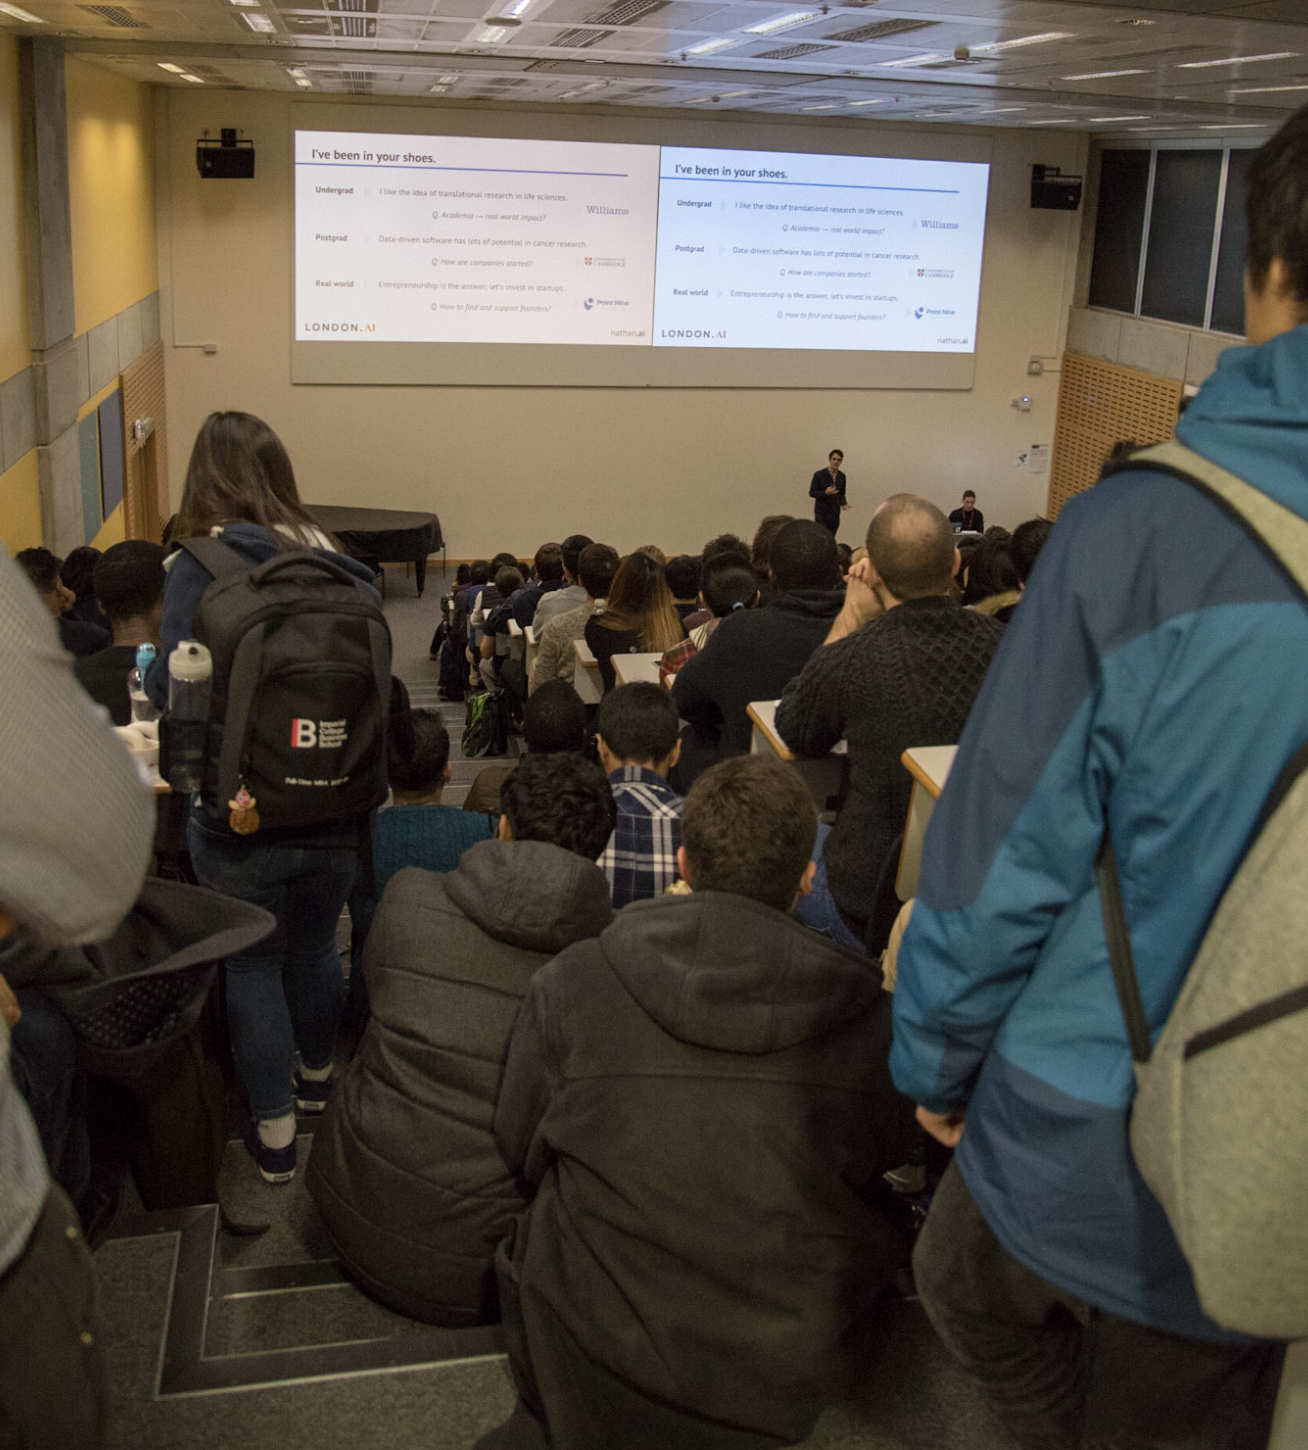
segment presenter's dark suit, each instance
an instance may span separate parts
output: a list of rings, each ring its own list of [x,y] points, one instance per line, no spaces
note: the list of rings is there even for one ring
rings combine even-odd
[[[814,500],[814,517],[816,522],[829,529],[833,535],[837,533],[840,520],[841,509],[845,502],[846,479],[843,471],[838,471],[833,478],[828,467],[823,467],[814,473],[810,486],[810,495]],[[838,490],[837,494],[827,495],[825,490],[834,482]]]

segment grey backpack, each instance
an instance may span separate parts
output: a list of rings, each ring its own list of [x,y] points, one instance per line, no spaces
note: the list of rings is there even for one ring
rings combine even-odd
[[[1143,1178],[1161,1203],[1192,1270],[1200,1303],[1215,1323],[1252,1335],[1280,1340],[1308,1336],[1308,748],[1305,743],[1287,764],[1264,806],[1249,844],[1212,917],[1159,1039],[1152,1047],[1133,962],[1111,843],[1106,838],[1097,867],[1106,933],[1138,1084],[1129,1128],[1132,1153]],[[1308,523],[1233,475],[1174,442],[1132,454],[1129,466],[1174,473],[1225,504],[1308,593]]]

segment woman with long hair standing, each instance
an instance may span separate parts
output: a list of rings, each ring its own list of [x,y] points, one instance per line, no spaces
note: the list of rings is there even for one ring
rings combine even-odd
[[[232,830],[224,803],[194,796],[187,840],[195,873],[203,885],[269,909],[277,921],[271,936],[226,960],[227,1009],[234,1057],[248,1096],[252,1116],[246,1143],[265,1181],[287,1182],[295,1171],[295,1110],[318,1112],[325,1105],[343,996],[343,978],[336,941],[337,922],[355,876],[363,821],[353,817],[315,826],[260,827],[253,835]],[[254,567],[285,551],[310,549],[329,554],[363,584],[372,584],[369,570],[337,552],[301,504],[290,459],[278,436],[260,419],[241,411],[210,414],[195,439],[173,538],[204,536],[216,537]],[[193,637],[195,613],[213,576],[183,549],[170,557],[164,596],[161,651],[148,683],[159,703],[167,693],[167,655],[180,640]]]
[[[686,636],[668,587],[663,567],[646,553],[637,551],[622,560],[613,578],[604,609],[587,620],[585,640],[598,662],[605,693],[615,685],[612,658],[614,653],[663,652]]]

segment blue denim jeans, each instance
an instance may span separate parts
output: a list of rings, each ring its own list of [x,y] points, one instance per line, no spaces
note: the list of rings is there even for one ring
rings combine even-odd
[[[817,868],[809,895],[800,898],[794,910],[795,917],[805,925],[838,944],[862,955],[866,954],[866,945],[849,927],[841,916],[829,888],[823,852],[824,844],[832,829],[830,825],[819,822],[812,856]]]
[[[337,923],[356,874],[357,851],[345,848],[284,846],[227,838],[208,831],[192,817],[187,836],[195,875],[204,886],[268,909],[276,917],[276,929],[259,944],[226,959],[227,1010],[234,1057],[255,1119],[272,1119],[293,1111],[292,1079],[295,1053],[312,1069],[330,1064],[343,1000],[343,977],[336,941]]]

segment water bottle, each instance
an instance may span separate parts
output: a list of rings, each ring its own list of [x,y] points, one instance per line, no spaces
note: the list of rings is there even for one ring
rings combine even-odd
[[[144,682],[146,674],[156,655],[155,646],[150,643],[141,643],[136,650],[135,662],[127,677],[127,685],[130,702],[131,721],[135,723],[157,721],[160,712],[154,705],[146,691]]]
[[[200,790],[203,778],[212,675],[212,658],[207,647],[195,640],[182,640],[169,655],[169,697],[167,778],[174,791],[190,794]]]

